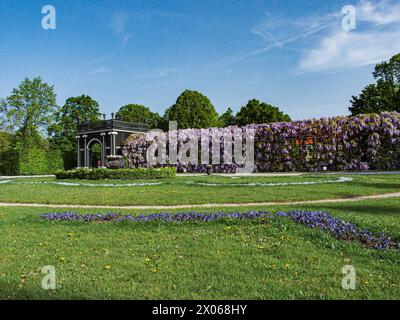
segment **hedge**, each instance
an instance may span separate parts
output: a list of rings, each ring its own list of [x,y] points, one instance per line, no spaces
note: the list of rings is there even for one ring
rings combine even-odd
[[[55,171],[63,168],[63,161],[61,151],[51,147],[47,141],[39,137],[33,146],[27,147],[23,144],[18,136],[8,133],[0,131],[0,175],[30,175],[53,174]]]
[[[163,179],[175,177],[176,173],[176,167],[167,167],[165,168],[144,168],[122,169],[106,169],[102,168],[98,169],[90,169],[84,168],[66,171],[62,170],[58,170],[55,174],[57,179],[84,179],[88,180],[111,179],[116,179],[135,180],[142,179],[146,180],[153,179]]]
[[[235,142],[236,137],[234,132],[251,130],[255,132],[254,137],[254,172],[317,171],[369,170],[400,170],[400,114],[396,112],[386,112],[379,114],[359,115],[352,117],[337,117],[305,120],[301,121],[251,125],[244,127],[213,128],[204,130],[194,129],[185,129],[170,132],[176,137],[178,151],[189,141],[208,130],[209,143],[211,151],[211,136],[217,134],[220,138],[220,154],[210,155],[210,159],[214,156],[221,159],[220,164],[213,164],[213,172],[234,173],[240,165],[230,162],[224,162],[225,150],[224,133],[230,132]],[[123,146],[122,154],[125,158],[129,167],[148,167],[146,153],[154,138],[149,134],[135,134],[130,136]],[[177,172],[191,172],[202,173],[207,172],[207,165],[199,163],[185,163],[177,162]],[[167,151],[169,147],[169,133],[167,138]],[[232,147],[232,143],[228,141],[228,145]]]

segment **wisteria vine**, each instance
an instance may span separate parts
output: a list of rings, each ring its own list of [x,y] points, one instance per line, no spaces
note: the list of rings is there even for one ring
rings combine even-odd
[[[370,169],[385,170],[391,170],[400,169],[400,114],[396,112],[385,112],[380,114],[360,115],[352,117],[334,117],[290,122],[252,125],[242,128],[243,132],[250,129],[255,129],[254,144],[255,172],[273,171],[277,172],[304,171],[317,171],[366,170]],[[150,144],[149,137],[144,134],[134,134],[126,141],[123,147],[123,154],[129,167],[147,167],[146,152]],[[238,169],[238,165],[230,163],[225,163],[223,133],[231,130],[234,142],[235,138],[234,133],[237,127],[207,129],[210,137],[209,142],[211,146],[211,137],[215,134],[220,135],[220,164],[211,166],[214,172],[225,173],[233,173]],[[195,136],[200,134],[200,129],[185,129],[172,132],[177,138],[178,151],[187,142]],[[189,172],[202,173],[207,172],[207,165],[197,164],[184,164],[177,162],[177,172]]]

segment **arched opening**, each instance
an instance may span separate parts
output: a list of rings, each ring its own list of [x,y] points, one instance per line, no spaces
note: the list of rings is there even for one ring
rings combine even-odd
[[[101,141],[99,139],[93,138],[95,139],[90,140],[87,146],[88,158],[88,166],[91,168],[95,168],[102,167],[103,165],[102,160],[103,162],[103,150]]]

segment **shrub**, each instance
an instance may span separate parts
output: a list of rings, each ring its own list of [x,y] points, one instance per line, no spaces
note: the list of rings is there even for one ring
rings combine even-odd
[[[106,169],[102,168],[96,169],[90,169],[84,168],[73,170],[63,171],[65,170],[60,170],[56,171],[56,179],[84,179],[88,180],[111,179],[116,179],[137,180],[142,179],[146,180],[153,179],[162,179],[171,178],[176,175],[176,167],[167,167],[165,168],[144,168],[122,169]]]
[[[63,159],[60,151],[51,147],[47,141],[38,135],[34,137],[34,143],[30,146],[25,145],[21,140],[20,133],[14,134],[0,131],[0,175],[31,175],[50,174],[55,172],[55,171],[63,168]]]
[[[33,147],[23,150],[21,150],[18,155],[18,174],[23,175],[34,175],[53,174],[54,172],[63,168],[62,156],[60,151],[58,150],[46,148]]]
[[[18,174],[18,154],[13,150],[14,137],[12,134],[0,131],[0,175],[14,175]]]

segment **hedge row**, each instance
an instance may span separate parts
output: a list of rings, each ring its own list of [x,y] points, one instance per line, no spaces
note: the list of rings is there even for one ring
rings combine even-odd
[[[165,168],[144,168],[122,169],[90,169],[84,168],[66,171],[62,170],[56,171],[56,179],[84,179],[88,180],[111,179],[117,179],[134,180],[143,179],[147,180],[152,179],[163,179],[175,177],[176,173],[176,167],[167,167]]]
[[[220,148],[216,149],[219,154],[210,154],[209,159],[220,158],[220,164],[213,164],[213,172],[236,172],[239,165],[230,161],[225,162],[225,148],[232,153],[232,144],[230,140],[224,141],[225,133],[231,133],[234,142],[238,131],[254,130],[254,172],[316,171],[370,170],[400,170],[400,113],[395,112],[379,114],[360,115],[352,117],[339,117],[315,119],[291,122],[249,125],[241,128],[234,127],[203,129],[186,129],[169,132],[176,141],[179,153],[186,143],[208,132],[209,150],[212,150],[212,137],[217,134],[220,138]],[[151,135],[133,134],[124,144],[122,152],[130,168],[148,166],[147,159],[147,151],[154,139]],[[207,172],[207,165],[202,164],[198,161],[194,163],[182,163],[178,161],[177,172],[194,172],[198,173]],[[166,139],[168,151],[170,135]],[[193,159],[201,157],[194,155]],[[243,149],[247,148],[243,142]],[[203,147],[199,144],[198,150]]]

